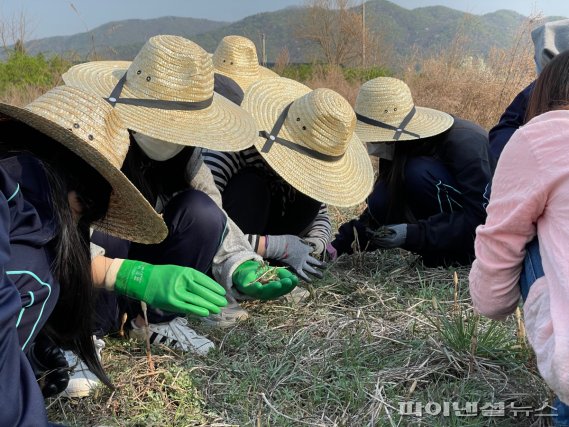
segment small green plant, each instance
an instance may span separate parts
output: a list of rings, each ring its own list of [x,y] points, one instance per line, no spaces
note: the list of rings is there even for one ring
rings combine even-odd
[[[459,353],[468,353],[472,356],[494,359],[517,359],[520,354],[520,349],[511,330],[507,329],[499,322],[483,319],[471,309],[465,310],[457,304],[450,312],[446,312],[434,297],[433,302],[436,316],[427,316],[429,321],[437,330],[443,343],[448,347]]]

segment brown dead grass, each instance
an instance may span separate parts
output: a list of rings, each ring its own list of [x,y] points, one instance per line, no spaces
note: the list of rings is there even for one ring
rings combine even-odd
[[[43,87],[33,86],[29,86],[19,87],[11,87],[6,90],[0,97],[0,101],[13,105],[22,107],[26,105],[45,93],[51,88],[47,87]]]
[[[347,99],[353,107],[360,87],[362,82],[353,82],[351,83],[347,81],[340,67],[327,66],[319,65],[315,65],[315,70],[311,79],[303,83],[313,89],[322,88],[328,88],[337,92]]]
[[[533,49],[530,37],[531,29],[539,22],[539,18],[531,18],[519,28],[512,48],[494,48],[486,58],[469,55],[470,41],[465,36],[459,33],[450,47],[434,55],[426,57],[417,52],[405,60],[400,72],[395,76],[405,81],[411,89],[416,105],[437,109],[477,123],[486,129],[490,129],[498,122],[501,115],[517,94],[536,78]],[[314,89],[324,87],[342,94],[353,106],[362,82],[349,82],[339,67],[316,66],[313,77],[303,83]]]
[[[487,59],[467,55],[469,40],[458,34],[451,48],[434,56],[423,58],[417,55],[410,59],[403,73],[403,78],[410,87],[416,104],[422,106],[434,108],[476,122],[488,130],[495,125],[506,108],[518,93],[536,78],[530,34],[531,28],[535,25],[536,19],[530,19],[520,28],[513,47],[508,49],[493,49]]]

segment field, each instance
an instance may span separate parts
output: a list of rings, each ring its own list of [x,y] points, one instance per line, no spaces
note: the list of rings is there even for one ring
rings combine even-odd
[[[343,257],[330,268],[324,279],[310,287],[311,295],[308,301],[296,304],[279,302],[246,305],[253,318],[225,332],[207,329],[198,321],[192,322],[196,329],[214,339],[218,348],[205,358],[172,352],[166,348],[153,348],[155,371],[149,371],[144,345],[129,341],[108,338],[103,362],[117,387],[116,391],[100,389],[93,398],[78,400],[55,399],[49,402],[52,419],[71,425],[207,426],[395,426],[399,425],[436,426],[516,426],[547,425],[533,412],[528,418],[523,411],[516,415],[511,408],[533,408],[536,412],[551,396],[537,374],[531,354],[518,330],[515,317],[503,323],[486,321],[472,312],[468,297],[467,268],[452,270],[422,268],[415,256],[397,251]],[[501,404],[505,407],[504,416],[485,417],[481,410],[485,404]],[[423,417],[400,415],[400,404],[414,401],[411,413],[422,402]],[[436,404],[442,405],[448,404],[448,416]],[[478,411],[469,406],[473,402],[479,403]]]
[[[204,358],[153,346],[154,371],[149,367],[144,346],[125,339],[107,338],[102,360],[117,389],[98,389],[94,396],[83,400],[48,399],[50,421],[75,426],[402,426],[548,426],[547,407],[553,396],[538,375],[532,353],[527,347],[521,320],[513,315],[507,322],[491,322],[474,314],[468,294],[468,269],[425,269],[414,255],[397,250],[343,257],[329,267],[324,279],[310,284],[311,298],[300,303],[271,302],[246,304],[252,318],[226,331],[209,329],[197,319],[189,319],[196,330],[215,341],[217,349]],[[462,55],[468,41],[457,38],[452,48],[432,57],[412,56],[388,71],[382,69],[353,72],[319,65],[311,66],[309,72],[287,64],[277,64],[282,74],[303,79],[309,86],[335,88],[353,104],[359,85],[370,75],[391,74],[409,83],[417,105],[436,108],[475,121],[489,130],[515,95],[536,77],[527,30],[522,30],[513,49],[494,51],[485,59]],[[22,70],[34,70],[27,79],[0,80],[0,98],[22,106],[61,81],[60,75],[69,63],[23,56],[5,64],[0,75],[22,76]],[[332,210],[337,223],[356,215],[357,211]],[[504,414],[487,412],[504,406]],[[423,416],[404,415],[416,411]]]

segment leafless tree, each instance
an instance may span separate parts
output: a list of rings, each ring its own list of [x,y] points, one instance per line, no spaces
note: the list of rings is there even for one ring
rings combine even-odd
[[[282,75],[283,72],[290,62],[290,56],[289,51],[287,47],[283,47],[279,53],[276,59],[273,69],[275,72]]]
[[[351,0],[309,0],[304,20],[299,23],[297,34],[300,39],[312,41],[318,45],[325,61],[332,65],[350,65],[357,64],[361,66],[364,42],[368,52],[374,49],[373,44],[376,38],[363,26],[361,7],[356,7]]]
[[[5,52],[16,50],[23,53],[25,52],[25,42],[30,36],[29,22],[24,11],[20,11],[20,12],[10,17],[4,16],[0,16],[0,42]]]

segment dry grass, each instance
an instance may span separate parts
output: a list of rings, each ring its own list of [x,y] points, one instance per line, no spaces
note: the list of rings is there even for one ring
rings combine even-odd
[[[462,408],[466,402],[503,402],[539,408],[549,396],[528,352],[518,346],[514,317],[504,324],[473,317],[467,290],[467,268],[457,269],[458,281],[456,296],[452,270],[423,268],[414,255],[395,250],[342,258],[332,266],[325,278],[311,287],[311,299],[299,304],[279,302],[246,304],[252,318],[227,331],[208,329],[197,321],[193,326],[216,342],[217,349],[205,358],[154,349],[155,372],[147,366],[143,345],[127,341],[107,340],[104,362],[118,388],[115,393],[103,389],[93,397],[79,401],[51,400],[51,418],[69,425],[162,425],[185,426],[209,425],[272,426],[378,426],[411,425],[429,426],[464,425],[453,413],[448,417],[426,415],[422,418],[399,415],[399,402],[458,402]],[[469,419],[469,425],[540,426],[539,418],[509,415],[494,420],[480,416]]]
[[[312,78],[305,82],[304,83],[312,89],[321,88],[328,88],[337,92],[347,99],[353,107],[360,87],[362,82],[348,82],[340,68],[331,66],[315,65],[315,69]]]
[[[488,129],[495,125],[506,108],[518,93],[536,78],[535,66],[533,58],[533,48],[529,34],[536,20],[530,20],[520,28],[513,47],[509,49],[494,48],[487,59],[467,55],[468,40],[458,34],[450,48],[432,57],[423,58],[419,55],[409,59],[402,77],[410,87],[417,105],[438,109],[475,122]]]
[[[459,33],[450,47],[432,56],[424,57],[417,52],[405,60],[400,74],[395,76],[405,81],[410,87],[416,104],[444,111],[462,118],[473,121],[488,129],[495,125],[506,108],[518,93],[536,78],[530,32],[539,18],[535,18],[527,21],[519,30],[513,46],[508,49],[494,48],[486,59],[469,55],[469,40]],[[313,77],[304,83],[314,89],[322,87],[333,89],[344,96],[353,106],[362,81],[348,81],[338,67],[316,66]]]
[[[0,101],[13,105],[20,106],[24,106],[31,102],[49,90],[50,88],[46,87],[30,86],[25,86],[23,87],[11,87],[6,90],[0,97]]]

